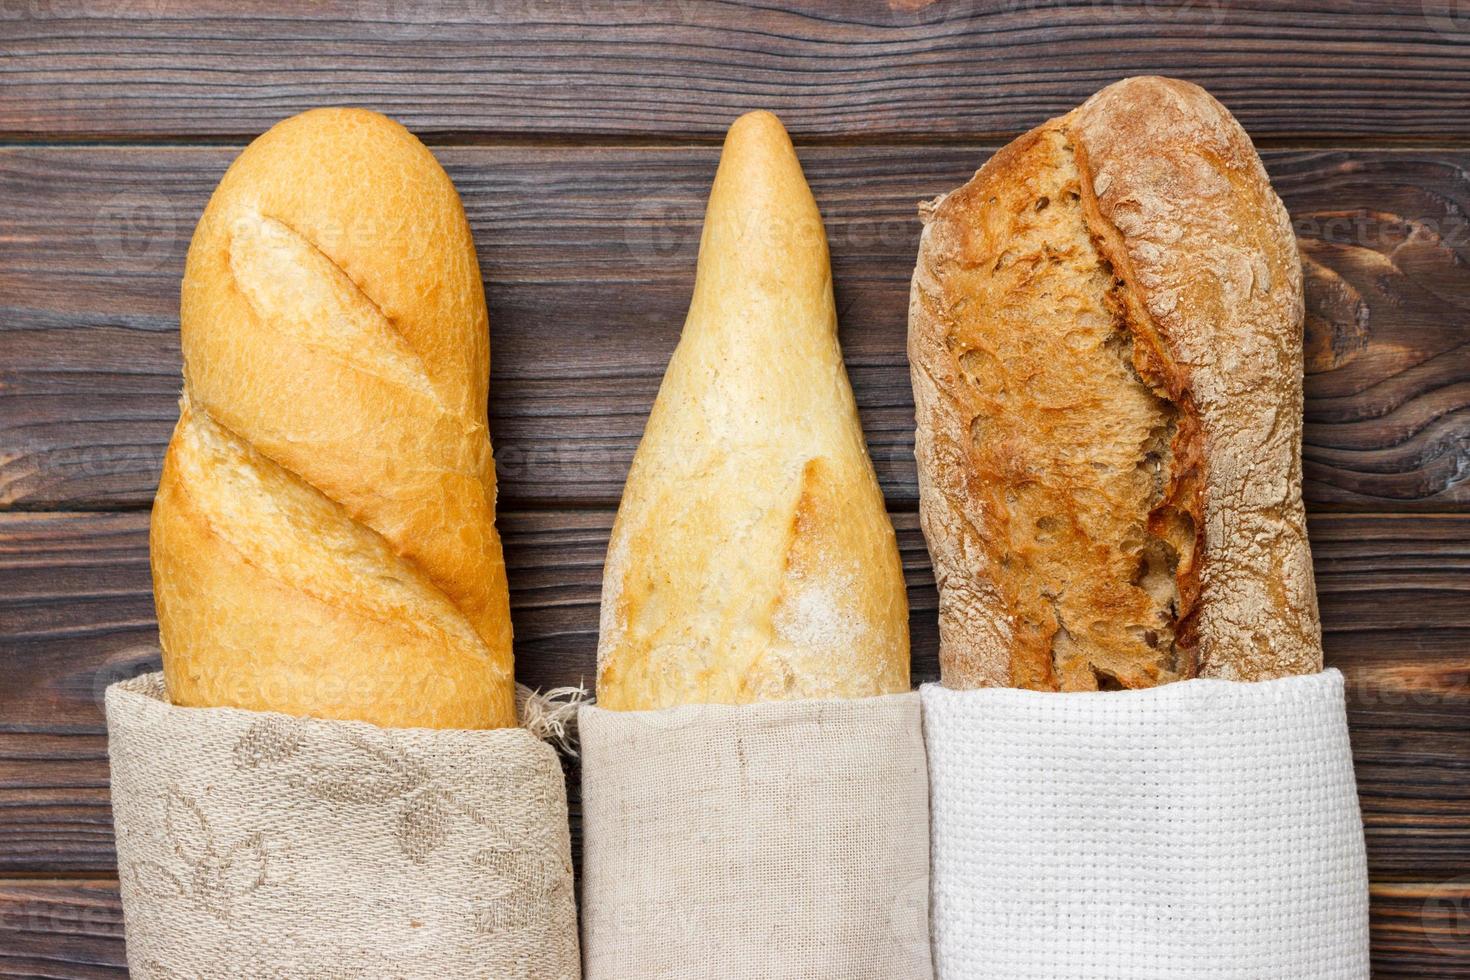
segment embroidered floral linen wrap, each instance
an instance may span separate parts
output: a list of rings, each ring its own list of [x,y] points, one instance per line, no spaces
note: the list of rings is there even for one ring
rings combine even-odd
[[[555,751],[522,729],[479,731],[400,729],[231,709],[178,708],[167,702],[161,674],[113,684],[106,696],[114,815],[130,971],[135,978],[258,977],[480,977],[501,980],[579,977],[579,956],[564,781]]]

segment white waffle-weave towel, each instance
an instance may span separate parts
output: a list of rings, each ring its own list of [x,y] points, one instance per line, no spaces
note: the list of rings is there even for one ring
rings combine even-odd
[[[1342,674],[1333,671],[1254,684],[1197,679],[1143,691],[1060,694],[997,689],[954,691],[932,684],[921,689],[932,790],[932,933],[937,974],[941,980],[1358,980],[1369,977],[1367,887],[1363,834],[1347,730]]]

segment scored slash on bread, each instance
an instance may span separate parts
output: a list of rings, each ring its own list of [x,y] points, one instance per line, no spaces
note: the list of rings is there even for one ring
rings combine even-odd
[[[600,706],[624,711],[681,704],[874,695],[909,690],[907,599],[895,538],[872,467],[838,344],[828,249],[822,221],[786,131],[770,113],[755,112],[738,119],[727,136],[707,210],[690,310],[632,465],[613,530],[604,575],[597,689]]]
[[[265,709],[397,726],[481,728],[515,725],[509,604],[500,542],[494,527],[495,479],[487,422],[489,350],[484,294],[468,224],[454,186],[428,150],[398,123],[364,110],[326,108],[287,119],[253,142],[228,169],[199,223],[189,251],[180,303],[185,389],[180,420],[168,450],[151,526],[151,555],[168,693],[177,704]]]
[[[925,225],[911,291],[909,349],[916,406],[921,515],[940,591],[941,668],[946,685],[1075,690],[1142,687],[1195,676],[1258,680],[1321,667],[1320,630],[1301,498],[1302,294],[1299,261],[1289,220],[1245,132],[1217,101],[1189,83],[1147,76],[1119,81],[1064,117],[1045,123],[998,152],[965,186],[922,208]]]

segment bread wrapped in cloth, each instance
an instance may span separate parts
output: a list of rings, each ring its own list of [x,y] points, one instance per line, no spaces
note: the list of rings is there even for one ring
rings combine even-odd
[[[945,980],[1258,980],[1367,980],[1367,872],[1340,673],[1322,670],[1320,632],[1301,497],[1302,288],[1292,227],[1244,130],[1199,87],[1161,77],[1123,80],[1002,149],[967,184],[929,205],[911,295],[909,345],[916,402],[921,514],[939,585],[942,683],[922,688],[932,814],[933,948],[937,975]]]
[[[691,308],[628,478],[605,566],[596,707],[582,709],[585,970],[588,978],[928,978],[931,974],[927,931],[928,851],[926,783],[918,700],[909,690],[908,603],[894,535],[869,458],[840,352],[825,231],[790,140],[776,117],[759,111],[740,118],[728,133],[708,205]]]
[[[494,522],[495,482],[486,418],[488,339],[483,289],[467,222],[453,185],[428,150],[400,125],[367,110],[316,110],[284,121],[247,147],[220,181],[191,244],[182,291],[184,394],[154,507],[150,545],[165,672],[113,685],[106,694],[114,821],[130,973],[135,977],[467,977],[578,980],[580,961],[564,777],[555,750],[517,723],[506,578]]]

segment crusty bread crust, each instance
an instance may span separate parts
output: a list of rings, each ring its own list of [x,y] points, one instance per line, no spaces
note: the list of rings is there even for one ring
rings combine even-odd
[[[1245,133],[1223,107],[1195,85],[1159,78],[1134,78],[1112,85],[1067,116],[1044,124],[1001,151],[964,187],[929,205],[911,296],[909,346],[916,402],[921,514],[940,589],[941,668],[950,686],[998,685],[1067,690],[1146,686],[1193,676],[1257,679],[1321,669],[1320,636],[1300,492],[1302,291],[1291,225]]]
[[[756,111],[737,120],[728,134],[709,202],[690,310],[633,462],[614,527],[604,570],[597,693],[602,708],[640,710],[694,703],[724,703],[896,693],[910,689],[906,590],[894,534],[870,460],[840,352],[825,230],[788,135],[774,115]]]
[[[427,149],[403,127],[374,112],[336,109],[310,111],[280,123],[247,147],[220,181],[191,242],[182,291],[181,320],[185,389],[180,421],[169,447],[153,515],[150,551],[170,698],[183,705],[222,705],[422,727],[495,727],[515,724],[508,597],[500,543],[494,527],[495,481],[486,417],[489,357],[485,301],[469,227],[453,185]]]

